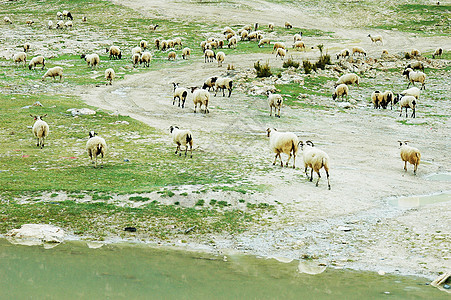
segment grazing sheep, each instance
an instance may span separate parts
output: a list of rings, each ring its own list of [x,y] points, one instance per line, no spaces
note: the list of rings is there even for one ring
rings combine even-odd
[[[393,109],[394,95],[392,91],[388,91],[387,89],[382,95],[382,100],[381,105],[383,109],[386,109],[389,103],[390,103],[391,107],[391,109]]]
[[[175,51],[170,51],[168,54],[168,60],[174,60],[174,61],[176,60],[176,56],[177,56]]]
[[[373,44],[374,43],[377,44],[375,43],[380,42],[383,46],[382,36],[379,35],[371,36],[371,34],[368,34],[368,36],[371,40]]]
[[[349,74],[342,75],[335,84],[335,88],[336,87],[340,84],[345,84],[350,85],[356,83],[358,87],[359,85],[359,76],[353,73],[347,73]]]
[[[150,64],[152,57],[151,53],[148,51],[144,51],[141,56],[140,59],[140,64],[143,63],[145,67],[149,67],[150,65]]]
[[[276,52],[275,58],[276,56],[276,59],[279,55],[282,60],[283,60],[286,55],[286,51],[287,52],[285,49],[279,48],[278,48]]]
[[[285,28],[287,29],[291,29],[293,27],[291,23],[287,21],[285,23]]]
[[[398,116],[402,116],[402,109],[405,108],[406,108],[406,119],[408,116],[407,112],[408,108],[411,108],[413,112],[412,113],[411,117],[415,118],[415,110],[417,102],[417,98],[416,100],[415,96],[403,96],[399,94],[398,94],[394,101],[394,105],[395,104],[399,101],[400,107],[400,115]]]
[[[25,66],[26,62],[27,56],[25,52],[19,52],[13,55],[13,60],[15,64],[19,63],[23,63],[23,66]]]
[[[381,57],[384,57],[389,55],[389,54],[388,50],[384,49],[383,48],[381,55]]]
[[[167,40],[167,47],[170,48],[174,48],[174,40]]]
[[[248,39],[248,34],[249,34],[247,30],[243,30],[240,35],[242,41],[243,40]]]
[[[306,50],[306,47],[303,41],[296,41],[293,45],[292,47],[297,50],[303,49],[305,53]]]
[[[276,153],[275,158],[273,165],[277,164],[276,163],[277,157],[279,157],[282,168],[283,166],[283,162],[281,157],[281,153],[286,153],[289,157],[286,163],[286,167],[288,167],[288,163],[293,155],[293,168],[295,168],[295,162],[296,156],[298,149],[298,140],[297,136],[293,133],[289,132],[279,132],[274,128],[266,128],[267,135],[270,139],[270,150],[275,153]]]
[[[191,49],[187,47],[185,47],[184,49],[183,47],[182,54],[182,58],[184,59],[188,59],[190,57],[191,53]]]
[[[420,71],[424,72],[424,65],[423,63],[419,61],[414,61],[416,62],[409,63],[406,67],[406,68],[410,68],[414,70],[422,70]]]
[[[158,51],[160,48],[160,39],[158,38],[157,37],[154,41],[155,46]]]
[[[72,16],[71,12],[70,12],[66,10],[64,10],[62,14],[63,14],[63,18],[73,20],[73,16]]]
[[[174,94],[173,92],[173,105],[175,105],[176,98],[178,98],[178,106],[184,108],[184,105],[188,94],[188,90],[185,88],[181,87],[180,88],[178,83],[174,83],[173,81]]]
[[[181,156],[181,146],[183,145],[185,148],[185,158],[187,155],[188,147],[189,145],[190,155],[191,159],[192,157],[193,139],[192,134],[190,130],[182,130],[180,129],[176,126],[170,126],[170,132],[172,136],[173,140],[173,141],[177,146],[175,153],[176,155],[179,151],[179,156]]]
[[[245,25],[243,28],[243,30],[249,31],[248,32],[252,30],[253,26],[248,24],[249,25]]]
[[[158,27],[160,26],[158,24],[152,25],[153,24],[149,25],[149,29],[153,31],[155,31],[157,28]]]
[[[228,41],[233,37],[237,35],[231,33],[227,33],[226,35],[225,33],[225,39]]]
[[[410,56],[415,57],[421,56],[421,52],[417,49],[412,49],[410,53]]]
[[[412,87],[412,88],[407,89],[401,92],[400,95],[403,96],[413,96],[417,99],[419,99],[420,93],[421,95],[421,90],[416,87]]]
[[[280,110],[282,106],[283,102],[283,97],[279,94],[273,94],[269,93],[268,96],[268,102],[270,109],[270,116],[272,116],[272,110],[274,107],[274,111],[275,117],[279,117],[280,119]],[[276,115],[276,111],[277,109],[278,113]]]
[[[44,146],[45,138],[48,136],[49,132],[49,126],[45,121],[41,120],[48,115],[46,114],[42,116],[34,116],[30,114],[30,116],[34,118],[35,122],[32,128],[32,131],[34,135],[37,139],[37,147],[43,148]]]
[[[100,63],[100,59],[98,55],[96,54],[87,54],[89,55],[82,54],[80,58],[85,60],[87,63],[88,67],[93,68],[95,69],[99,64]]]
[[[209,112],[208,107],[208,103],[210,98],[210,94],[207,90],[201,89],[196,88],[198,87],[191,87],[191,93],[193,94],[194,112],[195,114],[196,112],[197,106],[199,103],[199,108],[201,112],[201,108],[203,104],[205,108],[205,114]]]
[[[215,58],[215,54],[213,50],[207,49],[206,51],[205,49],[204,56],[204,60],[205,64],[207,62],[213,62]]]
[[[73,24],[73,22],[72,21],[69,21],[65,22],[64,26],[67,28],[72,28]]]
[[[137,54],[141,55],[142,53],[142,48],[138,46],[133,48],[132,47],[131,53],[132,51],[132,55]]]
[[[225,53],[221,51],[220,53],[219,51],[216,55],[216,59],[218,63],[218,67],[221,67],[223,62],[224,62],[225,58]]]
[[[147,41],[145,40],[141,40],[139,46],[143,49],[145,50],[147,47]]]
[[[218,48],[221,48],[221,50],[224,46],[224,41],[223,40],[219,40],[218,43]]]
[[[112,85],[112,82],[115,77],[115,71],[111,68],[109,68],[105,70],[105,79],[106,79],[108,83],[106,84]]]
[[[341,96],[341,97],[343,101],[344,96],[346,96],[346,100],[348,100],[348,96],[349,90],[348,86],[346,84],[342,83],[337,86],[336,87],[334,92],[332,96],[333,100]]]
[[[255,40],[257,41],[264,37],[263,36],[261,32],[259,31],[255,31],[248,34],[248,39],[251,40]]]
[[[133,67],[136,68],[136,67],[141,61],[141,57],[139,53],[136,53],[132,55],[132,57]]]
[[[337,59],[349,57],[350,56],[350,52],[349,49],[344,49],[342,50],[336,55]]]
[[[406,68],[402,74],[403,75],[405,75],[409,81],[409,83],[407,89],[410,85],[410,84],[414,85],[414,82],[418,82],[422,84],[421,88],[419,89],[425,89],[425,84],[426,74],[422,72],[416,72],[414,71],[410,68]]]
[[[97,135],[94,131],[90,131],[89,134],[89,138],[86,144],[86,149],[91,160],[92,161],[90,162],[95,164],[95,168],[97,168],[97,156],[101,155],[101,167],[103,167],[103,160],[107,147],[105,140]]]
[[[202,89],[206,90],[208,87],[208,90],[209,92],[212,87],[214,91],[216,81],[218,78],[217,76],[213,76],[206,79],[202,87]]]
[[[106,48],[106,52],[109,53],[109,59],[120,59],[122,58],[122,54],[120,48],[116,46],[111,46],[110,48]]]
[[[407,145],[407,140],[403,143],[402,141],[398,141],[400,144],[400,155],[402,160],[405,164],[404,165],[404,169],[407,173],[407,162],[408,162],[413,165],[414,165],[414,175],[416,175],[416,172],[421,159],[421,154],[419,150],[417,148],[413,147]]]
[[[27,20],[26,23],[29,27],[30,26],[35,23],[34,22],[33,20]]]
[[[371,96],[371,99],[374,106],[374,108],[379,109],[381,106],[383,99],[382,93],[380,91],[376,90],[375,92],[374,90]]]
[[[48,29],[52,29],[53,27],[53,21],[49,20],[47,25]]]
[[[281,48],[286,50],[286,46],[285,43],[281,42],[275,42],[274,44],[272,53],[274,53],[277,49]]]
[[[274,23],[269,23],[268,26],[269,30],[272,31],[274,30]]]
[[[440,47],[438,47],[434,52],[432,55],[432,58],[441,57],[443,53],[443,49]]]
[[[83,21],[81,22],[87,22],[87,17],[85,16],[83,16],[81,20]]]
[[[63,18],[63,13],[58,11],[56,14],[58,20],[62,20]]]
[[[223,34],[226,35],[228,33],[232,33],[230,34],[235,35],[235,31],[229,27],[225,27],[223,31]]]
[[[233,36],[229,39],[228,44],[228,48],[236,48],[237,46],[237,42],[238,40],[236,36]]]
[[[179,46],[179,49],[183,48],[182,47],[182,41],[180,37],[176,37],[174,40],[174,47],[177,46]]]
[[[301,41],[302,39],[302,32],[298,33],[296,33],[293,37],[293,42],[296,43],[297,41]]]
[[[306,141],[305,146],[301,140],[300,144],[303,151],[303,157],[305,169],[305,174],[309,177],[307,172],[309,167],[311,170],[311,174],[309,180],[313,182],[313,170],[318,174],[318,179],[315,186],[318,186],[320,178],[321,178],[320,173],[321,167],[325,169],[328,182],[328,189],[331,189],[329,177],[329,162],[330,160],[328,155],[323,151],[314,147],[314,144],[310,141]]]
[[[269,45],[270,45],[270,39],[268,38],[263,38],[259,41],[258,46],[259,47],[261,47],[266,44]]]
[[[24,52],[28,52],[30,49],[30,45],[28,42],[23,45]]]
[[[35,69],[36,65],[42,65],[42,69],[44,69],[45,65],[45,58],[42,56],[36,56],[30,61],[29,65],[29,69]]]
[[[225,77],[221,77],[217,79],[215,83],[215,95],[214,95],[215,97],[219,89],[221,89],[223,93],[223,97],[225,97],[225,92],[226,88],[229,92],[229,93],[228,97],[232,96],[231,95],[233,85],[233,81],[231,78]]]
[[[10,18],[6,16],[5,16],[3,20],[4,20],[4,23],[8,24],[12,24],[12,22]]]
[[[64,26],[64,21],[61,20],[57,22],[56,27],[58,29],[62,29]]]
[[[42,77],[42,81],[44,81],[46,77],[51,77],[55,80],[58,76],[60,77],[60,81],[62,81],[63,75],[63,68],[62,68],[58,66],[51,68],[47,70],[47,71]]]
[[[366,56],[366,51],[361,47],[356,47],[358,46],[352,48],[352,55],[354,56],[355,54]]]

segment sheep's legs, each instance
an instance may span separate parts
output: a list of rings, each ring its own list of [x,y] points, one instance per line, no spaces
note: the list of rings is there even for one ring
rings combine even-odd
[[[310,182],[314,181],[313,180],[313,167],[311,170]]]
[[[232,92],[232,89],[230,89],[229,92],[229,96],[227,97],[230,97]]]
[[[328,182],[328,189],[330,190],[331,189],[330,185],[329,174],[329,173],[326,169],[326,173]]]
[[[278,116],[280,119],[280,107],[278,110]]]
[[[318,174],[318,179],[316,183],[316,187],[318,187],[321,176],[320,177],[320,172],[319,171],[315,172]]]
[[[405,161],[405,163],[404,170],[407,171],[407,161]]]
[[[277,153],[275,156],[275,161],[274,159],[273,165],[277,164],[276,163],[277,157],[279,157],[281,162],[281,166],[283,167],[283,163],[280,153]]]
[[[270,116],[272,116],[272,106],[270,106]]]
[[[416,175],[417,166],[419,165],[414,165],[414,175]]]
[[[415,118],[415,108],[413,108],[413,112],[411,117]]]
[[[292,156],[291,152],[290,151],[289,157],[286,163],[286,167],[288,167],[288,164]],[[295,168],[295,159],[296,155],[294,153],[293,155],[293,168]]]

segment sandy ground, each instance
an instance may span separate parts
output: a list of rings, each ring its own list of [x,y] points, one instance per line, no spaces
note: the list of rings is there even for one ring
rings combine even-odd
[[[247,195],[256,202],[282,203],[277,216],[269,220],[266,228],[255,228],[245,234],[233,236],[212,236],[215,246],[188,242],[187,248],[197,248],[220,253],[241,252],[259,255],[293,258],[311,257],[332,266],[435,277],[437,273],[451,268],[451,243],[450,238],[451,218],[450,201],[407,209],[402,209],[390,204],[387,199],[412,195],[425,195],[447,191],[449,200],[450,182],[428,180],[428,175],[451,171],[451,162],[448,154],[450,143],[450,124],[447,119],[439,120],[425,116],[426,108],[419,110],[419,119],[429,122],[427,126],[404,126],[394,120],[402,120],[395,111],[377,112],[358,100],[356,108],[341,112],[337,109],[322,111],[284,107],[280,121],[267,116],[266,101],[257,101],[238,88],[230,98],[212,97],[209,115],[193,114],[191,99],[187,100],[187,108],[183,109],[172,106],[170,82],[177,81],[183,86],[200,85],[206,77],[226,74],[225,68],[219,69],[215,63],[206,64],[199,58],[193,58],[194,64],[187,67],[178,67],[129,76],[110,87],[98,87],[81,93],[88,104],[129,115],[150,125],[163,130],[174,124],[190,128],[195,134],[197,143],[212,152],[219,141],[213,132],[220,134],[232,130],[239,136],[255,135],[255,142],[242,145],[239,141],[228,141],[229,151],[235,151],[244,159],[250,159],[257,164],[270,164],[273,156],[268,150],[268,140],[263,136],[266,127],[276,127],[281,131],[295,131],[301,139],[311,139],[331,156],[331,191],[327,190],[324,176],[318,188],[301,174],[302,159],[298,158],[296,170],[276,167],[266,174],[254,175],[253,182],[273,185],[272,192]],[[372,46],[365,30],[345,29],[346,21],[324,18],[315,12],[261,1],[236,1],[229,7],[210,5],[198,5],[191,1],[170,1],[120,0],[113,2],[131,7],[148,16],[158,15],[179,20],[201,19],[233,24],[274,23],[281,26],[285,19],[300,27],[315,28],[334,32],[336,38],[326,44],[331,51],[359,44],[369,50],[370,56],[379,56],[382,46]],[[439,43],[450,49],[450,40],[441,37],[419,38],[412,34],[388,31],[376,33],[384,34],[385,47],[391,54],[415,47],[424,51],[433,49]],[[411,165],[407,174],[403,171],[397,144],[398,139],[409,140],[422,151],[422,163],[417,176],[413,176]],[[271,55],[250,54],[229,57],[227,63],[233,63],[238,69],[231,75],[249,70],[258,58],[268,59],[275,66],[282,63]],[[449,112],[449,104],[427,99],[423,102],[433,104],[430,113]],[[431,88],[449,95],[450,87],[437,82]],[[360,88],[354,98],[362,100],[371,93]],[[305,38],[312,46],[324,41],[322,37],[314,39]],[[275,11],[284,16],[284,20],[274,20]],[[299,56],[316,56],[318,52],[310,51]],[[311,99],[322,102],[330,99]]]

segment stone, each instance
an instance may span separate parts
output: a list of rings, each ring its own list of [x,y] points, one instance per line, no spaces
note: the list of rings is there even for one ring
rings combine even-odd
[[[23,224],[20,229],[13,229],[6,233],[6,237],[11,244],[30,245],[28,246],[37,245],[41,245],[45,243],[53,243],[58,244],[64,241],[65,235],[64,230],[58,227],[52,225],[46,224]]]

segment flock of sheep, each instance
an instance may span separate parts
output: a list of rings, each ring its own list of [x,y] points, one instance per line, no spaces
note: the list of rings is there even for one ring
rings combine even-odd
[[[281,153],[289,155],[286,167],[293,156],[293,168],[295,168],[295,161],[299,146],[303,152],[304,170],[311,182],[315,171],[318,175],[317,186],[321,177],[320,170],[324,167],[330,190],[329,171],[329,156],[323,151],[315,147],[312,141],[300,142],[296,135],[290,132],[280,132],[273,128],[267,128],[267,134],[271,151],[275,153],[274,166],[278,158],[283,167]],[[412,109],[412,117],[415,117],[415,108],[421,92],[425,87],[426,76],[424,72],[424,66],[419,60],[406,66],[403,73],[409,81],[407,89],[395,95],[392,91],[374,91],[371,96],[374,107],[386,109],[390,103],[391,108],[399,102],[401,111],[405,108],[407,118],[407,107]],[[210,38],[200,43],[203,53],[205,63],[216,60],[221,67],[226,55],[223,51],[214,52],[222,47],[235,48],[240,40],[257,41],[260,48],[271,44],[271,40],[264,36],[264,31],[258,30],[259,26],[257,22],[254,26],[247,25],[236,31],[229,27],[223,28],[224,39]],[[173,106],[178,99],[178,106],[184,109],[187,96],[191,93],[195,114],[199,105],[199,111],[209,112],[210,90],[214,92],[215,97],[221,90],[224,98],[226,90],[230,98],[233,88],[233,80],[228,77],[211,76],[204,81],[202,87],[182,87],[177,83],[173,82]],[[155,39],[154,45],[157,50],[167,51],[169,60],[175,60],[177,56],[176,49],[182,50],[182,59],[189,59],[192,51],[189,47],[184,47],[181,39],[177,37],[173,39]],[[170,133],[177,148],[175,153],[181,155],[181,146],[185,148],[185,157],[189,149],[192,158],[193,142],[193,136],[190,130],[183,130],[175,126],[170,126]],[[91,130],[86,147],[89,156],[97,168],[97,156],[103,158],[107,146],[105,140]],[[359,86],[360,77],[356,74],[350,73],[342,76],[335,82],[335,90],[332,96],[333,100],[349,96],[349,86],[355,84]],[[149,44],[143,39],[138,45],[131,50],[131,59],[135,67],[139,64],[149,67],[153,55],[147,49]],[[49,133],[49,125],[43,120],[45,116],[33,116],[35,123],[32,130],[37,140],[37,146],[43,148],[45,139]],[[405,171],[407,162],[414,164],[414,175],[420,162],[421,155],[418,149],[408,146],[406,142],[400,142],[402,159],[405,163]],[[283,104],[283,95],[268,93],[268,103],[271,117],[273,108],[275,116],[280,118],[280,110]],[[73,16],[69,11],[57,12],[58,22],[55,28],[72,27]],[[337,59],[345,59],[351,56],[367,56],[366,52],[363,48],[356,46],[352,50],[344,49],[336,54]],[[80,58],[85,60],[88,66],[93,69],[98,67],[100,63],[99,54],[82,54]],[[25,65],[31,44],[27,43],[23,45],[24,51],[13,55],[13,61]],[[288,50],[284,42],[275,42],[272,47],[277,57],[284,58]],[[57,66],[47,70],[42,79],[49,77],[63,79],[63,69]],[[306,50],[301,31],[293,36],[293,50]],[[106,49],[110,59],[122,59],[122,50],[114,45]],[[29,70],[34,69],[40,64],[44,70],[45,64],[45,58],[40,55],[31,59],[29,63]],[[106,83],[111,85],[115,77],[115,72],[111,67],[105,70]],[[368,35],[372,42],[383,44],[382,37],[378,35],[374,36]],[[433,53],[434,58],[442,55],[444,49],[439,48]],[[420,55],[419,51],[415,49],[409,54],[414,57]],[[414,87],[408,88],[416,82],[421,83],[421,88]],[[268,27],[269,31],[274,31],[274,24],[270,23]],[[13,22],[6,16],[3,21],[8,24]],[[292,28],[291,23],[285,22],[285,28]],[[53,21],[48,21],[48,27],[53,28]],[[152,30],[156,30],[159,25],[152,25]],[[382,55],[388,55],[387,51],[383,50]],[[81,20],[86,23],[86,16]],[[309,177],[308,168],[312,171]],[[64,24],[63,19],[69,19]],[[35,23],[31,20],[28,25]]]

